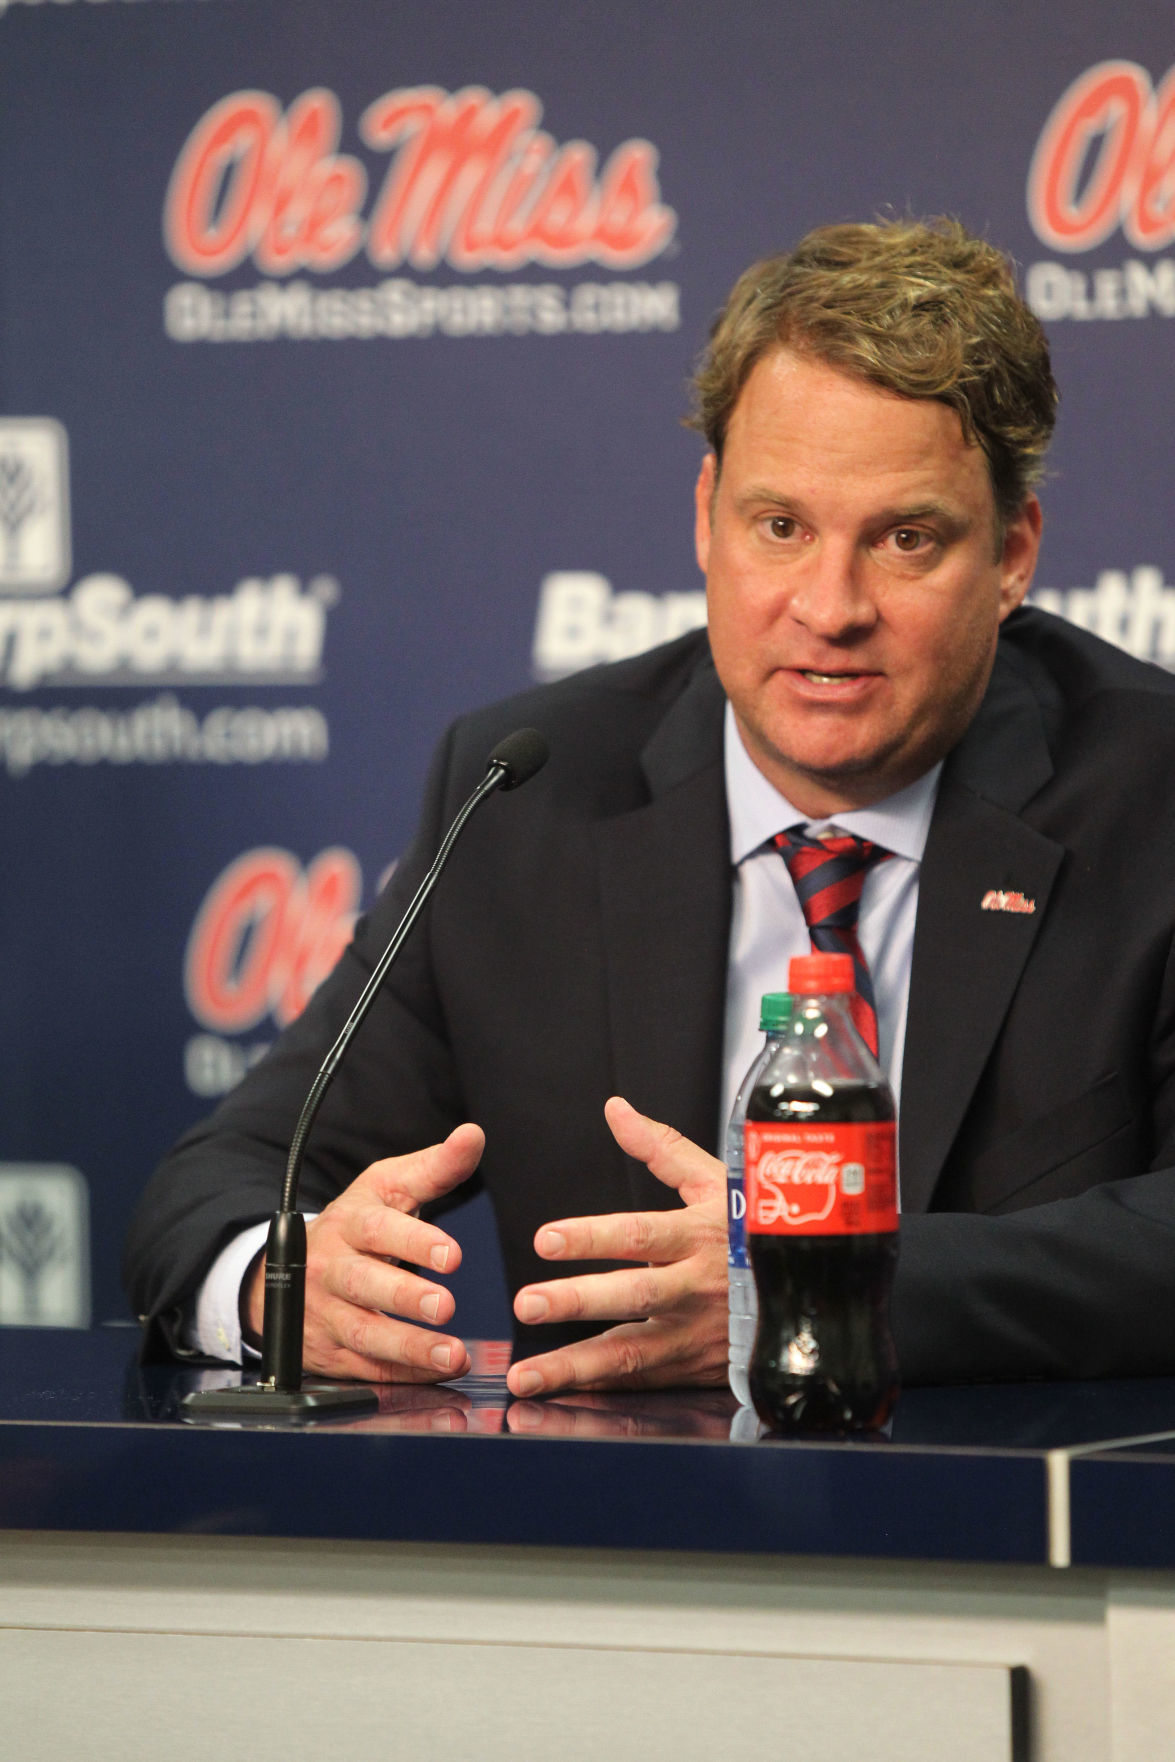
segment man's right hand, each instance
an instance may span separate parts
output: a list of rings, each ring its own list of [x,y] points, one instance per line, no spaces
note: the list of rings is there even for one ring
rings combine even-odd
[[[303,1361],[306,1371],[364,1381],[397,1382],[437,1382],[465,1374],[471,1362],[462,1340],[413,1325],[412,1318],[444,1324],[456,1307],[451,1292],[395,1263],[404,1261],[449,1274],[461,1263],[461,1249],[452,1237],[415,1215],[423,1204],[449,1192],[476,1171],[484,1146],[484,1133],[474,1124],[458,1126],[442,1144],[372,1164],[307,1226],[306,1310]],[[241,1303],[243,1321],[259,1339],[263,1321],[264,1257],[248,1273]]]

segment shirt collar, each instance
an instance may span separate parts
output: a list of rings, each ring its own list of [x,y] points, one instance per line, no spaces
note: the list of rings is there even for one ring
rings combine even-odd
[[[818,836],[831,827],[863,837],[902,857],[921,862],[942,769],[941,761],[914,783],[869,807],[839,812],[834,819],[811,820],[792,805],[765,777],[745,750],[729,701],[725,710],[724,757],[731,840],[731,860],[736,866],[783,830],[798,824]]]

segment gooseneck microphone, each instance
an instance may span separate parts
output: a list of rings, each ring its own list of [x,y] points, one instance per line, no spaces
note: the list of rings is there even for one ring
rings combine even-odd
[[[550,750],[543,734],[527,727],[508,735],[490,752],[485,775],[453,820],[431,865],[311,1086],[291,1141],[279,1210],[272,1216],[266,1250],[261,1373],[260,1382],[194,1392],[181,1403],[184,1417],[224,1421],[232,1416],[302,1420],[376,1408],[379,1399],[368,1385],[315,1383],[303,1388],[302,1365],[307,1244],[305,1221],[297,1209],[298,1184],[307,1140],[334,1075],[373,1003],[381,985],[437,883],[457,839],[475,810],[493,791],[518,788],[545,765]]]

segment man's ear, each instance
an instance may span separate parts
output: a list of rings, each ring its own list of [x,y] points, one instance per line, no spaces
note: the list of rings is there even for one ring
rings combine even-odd
[[[711,508],[717,481],[717,462],[714,454],[710,452],[704,457],[695,488],[695,548],[698,564],[703,574],[707,573],[711,539]]]
[[[1006,523],[1000,565],[1001,574],[999,615],[1001,622],[1022,602],[1032,583],[1041,539],[1043,517],[1038,497],[1028,496],[1020,509]]]

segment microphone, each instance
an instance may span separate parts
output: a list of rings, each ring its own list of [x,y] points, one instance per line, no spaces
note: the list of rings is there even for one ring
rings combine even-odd
[[[545,737],[537,729],[525,728],[516,731],[498,743],[489,756],[487,769],[500,767],[503,773],[500,784],[501,789],[510,790],[519,787],[526,782],[544,766],[549,755],[549,747]]]
[[[427,902],[467,821],[490,793],[518,788],[541,770],[549,755],[548,741],[537,729],[523,728],[505,737],[490,753],[485,774],[451,824],[430,867],[316,1077],[305,1102],[291,1142],[280,1208],[272,1217],[266,1251],[261,1374],[260,1382],[192,1392],[180,1403],[183,1418],[269,1417],[298,1421],[378,1408],[378,1396],[368,1385],[315,1383],[302,1388],[302,1361],[307,1246],[305,1220],[296,1208],[298,1183],[308,1135],[338,1067],[372,1005],[384,979]]]

